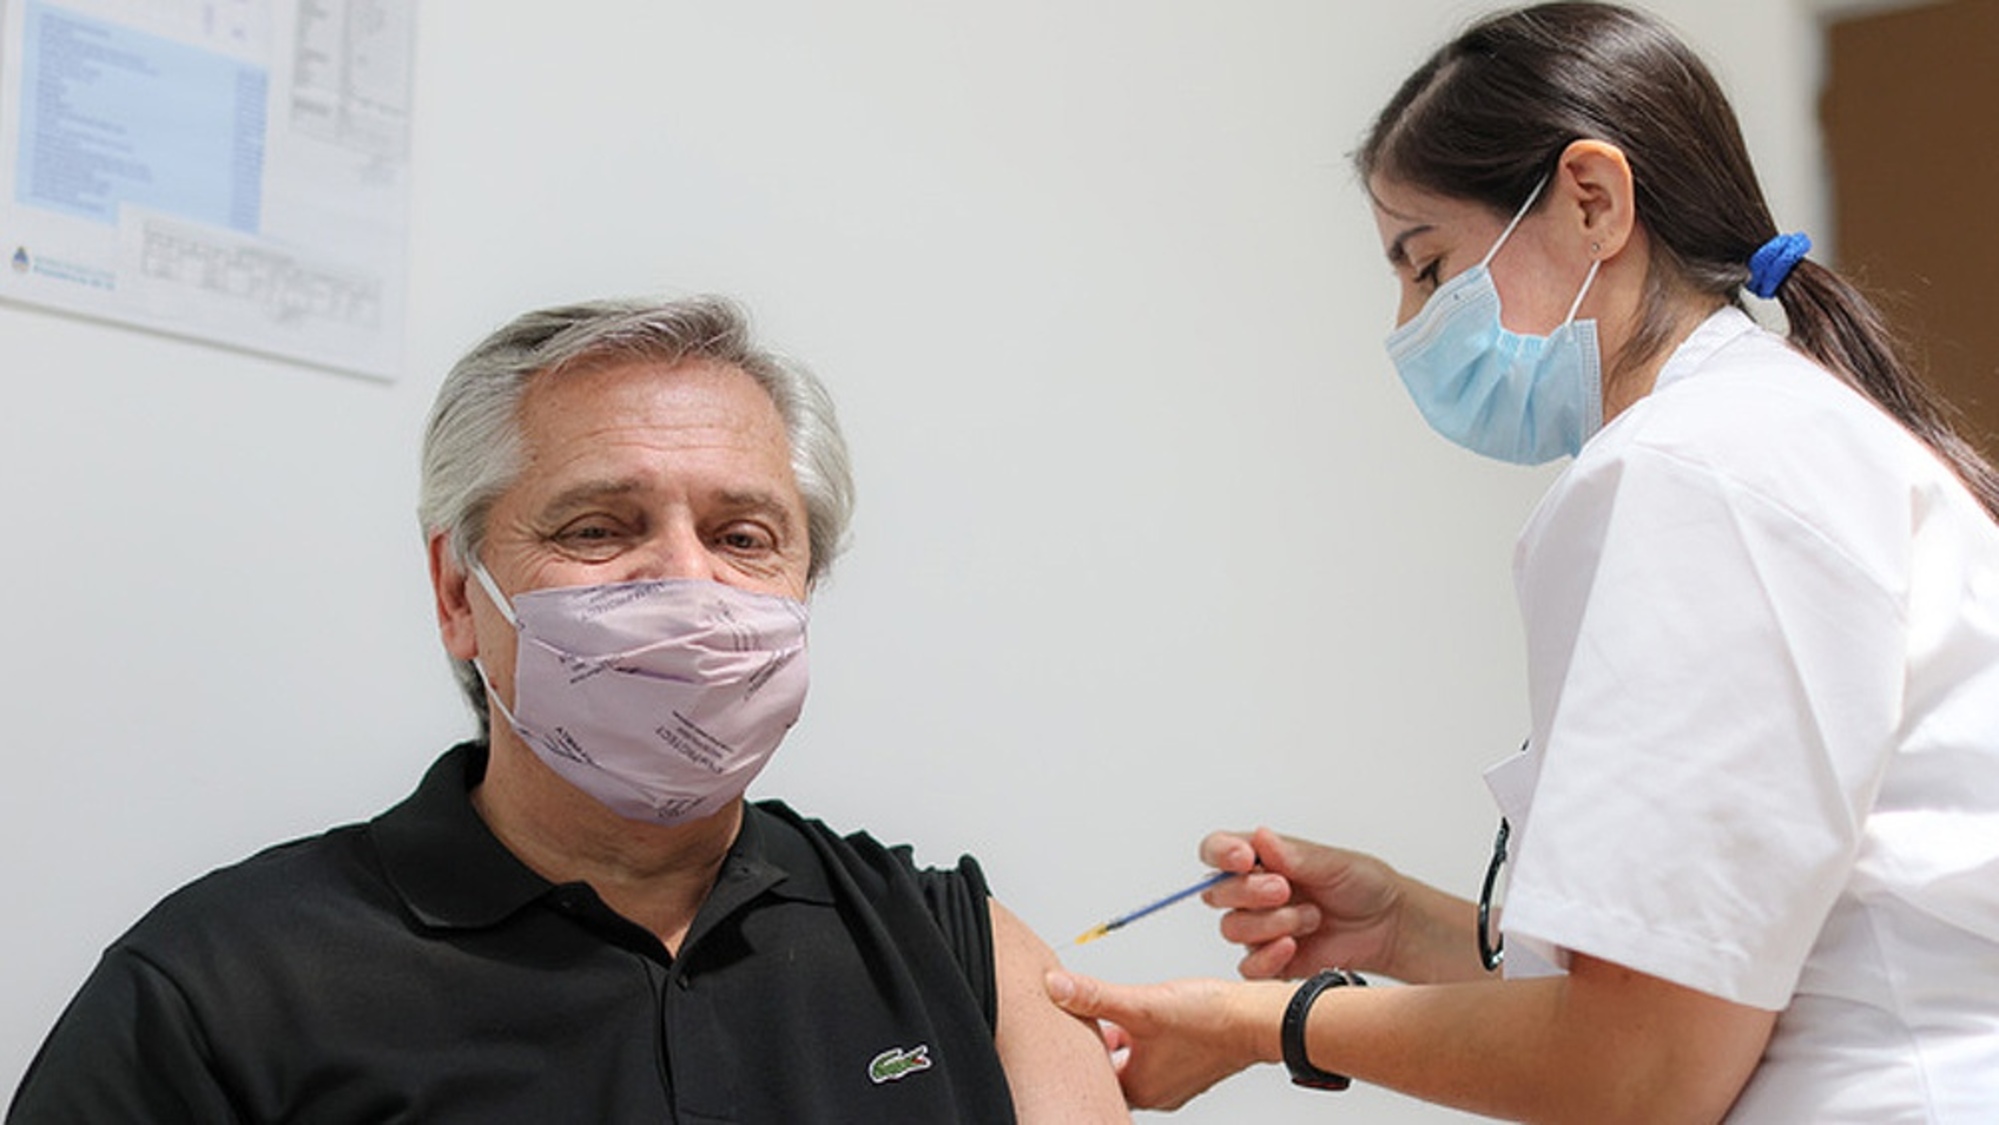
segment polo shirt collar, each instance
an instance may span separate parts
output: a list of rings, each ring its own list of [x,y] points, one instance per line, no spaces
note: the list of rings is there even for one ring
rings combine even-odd
[[[377,818],[369,826],[388,879],[413,916],[429,927],[473,929],[495,926],[556,888],[521,862],[490,831],[471,804],[469,792],[483,777],[487,760],[487,745],[470,741],[452,748],[431,767],[412,795]],[[687,939],[690,944],[705,930],[767,893],[780,899],[829,905],[836,900],[823,863],[787,808],[772,802],[772,811],[755,804],[746,804],[741,828]]]
[[[374,820],[369,827],[389,880],[412,914],[425,925],[440,928],[479,928],[494,925],[548,892],[553,885],[523,864],[494,837],[471,804],[469,792],[484,776],[488,748],[482,743],[467,742],[454,747],[433,764],[411,796]]]
[[[830,906],[836,901],[823,864],[801,832],[759,804],[746,804],[740,829],[714,885],[698,912],[682,944],[683,954],[697,946],[707,934],[727,919],[765,898]]]

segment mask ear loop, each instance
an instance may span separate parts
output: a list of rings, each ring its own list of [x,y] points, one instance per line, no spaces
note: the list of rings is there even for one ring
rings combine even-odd
[[[475,559],[471,565],[470,572],[479,582],[503,618],[519,632],[521,627],[509,600],[500,590],[481,562]]]
[[[1597,275],[1602,263],[1601,259],[1593,259],[1581,289],[1575,298],[1563,322],[1563,327],[1567,327],[1574,322],[1577,313]]]
[[[1581,437],[1584,442],[1603,424],[1603,386],[1600,374],[1596,380],[1582,379],[1585,403],[1585,414]],[[1591,264],[1581,288],[1574,300],[1563,323],[1557,331],[1572,330],[1577,313],[1597,275],[1603,261],[1594,255],[1601,248],[1596,244],[1592,244],[1593,255]],[[1591,353],[1593,363],[1600,364],[1600,355],[1594,334],[1583,342]]]
[[[1549,181],[1550,176],[1544,175],[1536,184],[1521,207],[1512,218],[1479,264],[1487,267],[1529,212]],[[1602,264],[1601,259],[1593,256],[1591,265],[1581,288],[1575,298],[1563,322],[1564,328],[1572,323]]]
[[[520,633],[521,627],[509,601],[501,591],[482,563],[475,559],[471,564],[470,573],[479,582],[502,617]],[[517,732],[521,729],[511,710],[501,699],[480,659],[475,657],[470,661],[485,688],[488,700]]]
[[[471,662],[485,688],[488,701],[524,739],[527,737],[512,711],[500,697],[485,669],[482,662],[475,658]]]
[[[1536,184],[1523,204],[1479,263],[1480,267],[1487,267],[1516,228],[1524,219],[1548,182],[1549,177],[1545,174]]]

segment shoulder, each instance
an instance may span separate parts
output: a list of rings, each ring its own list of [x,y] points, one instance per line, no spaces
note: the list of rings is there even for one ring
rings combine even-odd
[[[353,893],[325,894],[326,887],[353,885],[351,872],[363,850],[358,826],[275,847],[199,878],[166,896],[109,947],[59,1017],[24,1075],[7,1120],[32,1121],[227,1121],[266,1118],[248,1111],[231,1081],[270,1062],[295,1063],[323,1025],[322,1011],[354,978],[315,961],[321,951],[348,945],[359,916]],[[344,965],[380,969],[379,958],[350,958]]]
[[[1898,464],[1920,444],[1876,403],[1776,335],[1753,327],[1715,348],[1626,411],[1604,431],[1599,456],[1645,451],[1676,454],[1750,472],[1759,465],[1780,466],[1785,455],[1840,452]]]
[[[261,948],[281,947],[356,924],[363,905],[373,900],[386,909],[391,906],[362,825],[346,825],[319,835],[275,845],[237,863],[209,872],[166,896],[114,943],[114,950],[139,957],[168,975],[228,971]]]
[[[954,867],[936,868],[919,865],[909,844],[885,845],[867,832],[842,833],[773,799],[746,805],[746,830],[756,835],[765,859],[786,872],[788,879],[810,886],[823,883],[826,895],[872,915],[897,937],[907,955],[928,947],[946,950],[990,1022],[997,1017],[992,904],[983,871],[971,855],[962,855]]]
[[[301,898],[299,891],[367,879],[375,868],[368,855],[370,850],[362,824],[348,824],[311,836],[272,845],[237,862],[206,873],[166,896],[147,918],[180,922],[202,912],[265,911]],[[283,895],[273,893],[286,888],[291,892]]]
[[[896,925],[915,926],[921,914],[924,928],[938,929],[961,962],[982,973],[991,956],[990,888],[978,861],[967,853],[951,867],[937,868],[919,865],[909,844],[886,845],[867,832],[840,833],[818,820],[801,815],[781,801],[767,800],[748,804],[746,814],[762,838],[766,857],[795,878],[825,881],[832,894],[857,899]]]
[[[984,899],[989,890],[981,867],[972,855],[961,855],[952,867],[938,868],[918,864],[912,844],[885,844],[866,831],[840,832],[818,819],[802,815],[782,801],[772,799],[749,803],[745,815],[754,818],[776,847],[799,856],[805,848],[818,863],[830,864],[873,887],[913,880],[919,887],[955,887]]]
[[[1742,332],[1632,406],[1597,435],[1552,487],[1523,534],[1521,563],[1530,563],[1538,546],[1598,543],[1619,535],[1644,537],[1659,544],[1690,545],[1687,531],[1753,524],[1778,539],[1843,558],[1876,585],[1895,588],[1906,570],[1909,533],[1925,496],[1960,486],[1933,453],[1877,405],[1771,333],[1755,330]]]

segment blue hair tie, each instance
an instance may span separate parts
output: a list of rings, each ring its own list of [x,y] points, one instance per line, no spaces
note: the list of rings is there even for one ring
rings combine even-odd
[[[1756,251],[1749,261],[1750,277],[1747,288],[1759,298],[1768,299],[1772,297],[1797,264],[1807,255],[1812,245],[1809,236],[1802,232],[1777,235]]]

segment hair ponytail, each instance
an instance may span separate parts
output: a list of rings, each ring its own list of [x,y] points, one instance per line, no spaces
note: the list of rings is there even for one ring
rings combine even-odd
[[[1789,338],[1794,345],[1876,402],[1949,465],[1994,519],[1999,521],[1999,471],[1953,427],[1954,408],[1917,374],[1905,358],[1895,335],[1873,304],[1833,271],[1806,259],[1777,288],[1775,294],[1789,322]]]

